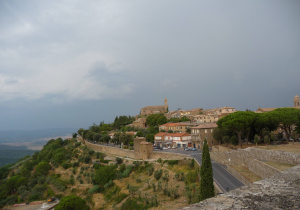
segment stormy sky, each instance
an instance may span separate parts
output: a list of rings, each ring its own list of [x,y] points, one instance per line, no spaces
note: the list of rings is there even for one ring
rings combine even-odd
[[[165,96],[168,100],[169,110],[199,108],[212,108],[231,106],[241,110],[255,110],[260,107],[293,107],[293,97],[300,93],[300,1],[296,0],[206,1],[153,0],[149,1],[133,0],[64,0],[60,1],[42,0],[0,0],[0,130],[21,129],[56,128],[61,127],[86,128],[94,123],[98,124],[102,121],[112,122],[117,115],[139,115],[140,108],[149,105],[162,105]]]

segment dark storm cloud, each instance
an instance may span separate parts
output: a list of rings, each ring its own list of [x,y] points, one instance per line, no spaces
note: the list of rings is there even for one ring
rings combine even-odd
[[[25,117],[18,111],[39,103],[39,112],[51,110],[52,115],[42,114],[45,118],[50,117],[40,126],[51,126],[58,120],[67,124],[64,112],[68,106],[68,112],[81,117],[85,124],[89,121],[113,120],[116,114],[137,114],[141,106],[161,104],[167,96],[171,110],[180,107],[184,109],[200,107],[213,108],[228,105],[243,110],[247,108],[254,110],[260,106],[271,107],[292,106],[293,95],[300,94],[298,79],[300,75],[300,25],[300,1],[138,1],[26,1],[2,0],[0,4],[0,106],[11,114],[12,119],[23,121]],[[75,118],[71,117],[73,125],[81,125]],[[14,117],[11,104],[19,115]],[[12,121],[8,124],[0,122],[7,127],[13,126]],[[29,109],[28,113],[34,114],[34,110]],[[78,112],[81,108],[89,111]]]

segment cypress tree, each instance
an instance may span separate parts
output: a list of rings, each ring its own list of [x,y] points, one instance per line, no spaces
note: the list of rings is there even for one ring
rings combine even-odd
[[[201,201],[211,197],[214,197],[215,195],[214,191],[213,176],[212,164],[211,161],[207,141],[205,138],[204,142],[202,154],[202,163],[200,171],[201,178],[200,187],[200,199]]]

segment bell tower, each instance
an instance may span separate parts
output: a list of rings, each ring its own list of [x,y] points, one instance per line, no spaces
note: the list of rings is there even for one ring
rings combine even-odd
[[[297,94],[294,98],[294,108],[300,108],[300,99],[298,95]]]
[[[164,102],[164,106],[166,113],[168,110],[168,103],[166,98],[165,96]]]

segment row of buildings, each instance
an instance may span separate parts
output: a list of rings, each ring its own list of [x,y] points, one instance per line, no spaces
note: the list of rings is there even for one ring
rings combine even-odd
[[[199,108],[188,110],[184,110],[168,111],[168,103],[165,97],[164,105],[158,106],[148,106],[141,109],[141,114],[139,118],[129,126],[140,128],[145,128],[146,119],[147,115],[161,113],[165,115],[167,119],[176,118],[186,117],[190,119],[190,122],[172,123],[167,123],[159,126],[159,133],[155,135],[154,140],[154,145],[173,148],[192,147],[199,149],[201,149],[205,138],[207,139],[209,147],[211,147],[217,143],[213,137],[213,131],[217,126],[216,122],[221,118],[229,114],[237,111],[235,108],[226,106],[221,108],[211,109],[206,109]],[[300,108],[300,99],[298,95],[296,95],[293,102],[294,108]],[[274,110],[275,108],[258,108],[256,112],[258,113],[262,113]]]

